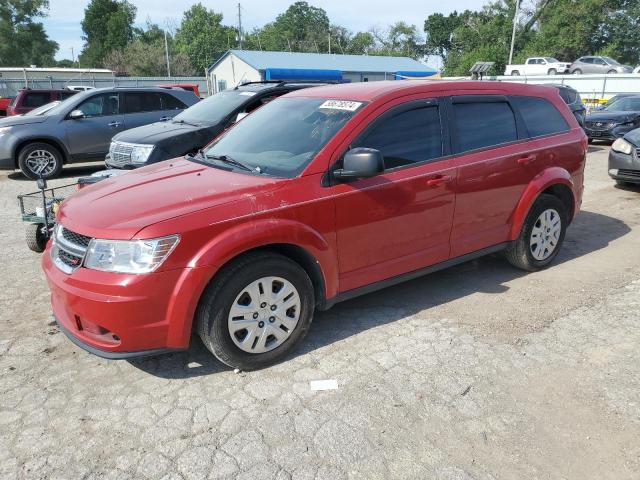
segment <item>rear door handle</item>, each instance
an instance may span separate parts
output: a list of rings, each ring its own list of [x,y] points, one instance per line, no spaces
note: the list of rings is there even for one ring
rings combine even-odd
[[[431,177],[426,181],[427,186],[430,187],[434,187],[442,185],[448,183],[452,180],[452,177],[448,175],[435,175],[437,176]]]
[[[535,161],[537,156],[533,155],[528,155],[517,159],[518,166],[519,165],[524,166],[529,164]]]
[[[108,122],[108,126],[115,128],[116,128],[123,124],[122,123],[117,121],[113,121],[109,123]]]
[[[166,121],[171,119],[174,117],[168,116],[162,116],[161,118],[160,116],[160,121]]]

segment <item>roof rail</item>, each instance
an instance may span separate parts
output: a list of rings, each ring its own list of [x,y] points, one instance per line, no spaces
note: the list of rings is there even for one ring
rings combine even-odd
[[[240,87],[248,85],[259,84],[271,84],[279,86],[290,84],[337,84],[341,82],[331,80],[266,80],[262,81],[255,81],[240,83],[233,88],[236,90]]]

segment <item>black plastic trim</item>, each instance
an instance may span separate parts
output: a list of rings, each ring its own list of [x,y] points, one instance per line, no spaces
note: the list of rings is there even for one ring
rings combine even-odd
[[[123,360],[141,357],[150,356],[181,351],[183,349],[158,349],[129,352],[111,352],[98,349],[87,344],[82,341],[74,335],[60,323],[58,319],[54,316],[56,323],[59,328],[69,339],[73,343],[80,348],[90,353],[105,359]]]
[[[331,298],[326,300],[323,306],[325,310],[330,308],[337,303],[352,299],[385,288],[401,283],[418,278],[425,275],[457,265],[474,259],[504,250],[508,246],[509,242],[504,242],[499,244],[476,251],[423,268],[383,280],[341,293]]]

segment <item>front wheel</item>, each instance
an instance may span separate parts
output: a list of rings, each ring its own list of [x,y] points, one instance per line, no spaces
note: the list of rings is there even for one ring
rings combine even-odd
[[[37,142],[29,144],[21,150],[18,156],[18,164],[20,169],[24,175],[31,179],[37,179],[41,177],[47,179],[58,176],[63,166],[63,159],[62,155],[58,149],[49,144]]]
[[[610,70],[606,73],[609,74],[615,74],[619,73],[617,71],[612,69],[613,70]]]
[[[583,72],[579,69],[575,69],[572,73],[574,75],[581,75],[582,73]]]
[[[203,343],[220,361],[231,367],[243,370],[254,370],[277,363],[293,350],[302,340],[310,327],[315,307],[313,286],[306,272],[295,262],[277,253],[263,252],[245,255],[224,268],[209,285],[202,296],[196,312],[196,326]]]
[[[515,70],[511,72],[511,76],[519,76],[520,74],[518,70]]]
[[[555,69],[549,69],[548,74],[549,75],[555,75],[557,74],[557,70]]]
[[[519,237],[508,246],[505,252],[507,260],[513,265],[526,271],[536,271],[547,267],[557,255],[563,242],[568,222],[568,213],[564,205],[557,197],[542,193],[534,203],[524,222]]]

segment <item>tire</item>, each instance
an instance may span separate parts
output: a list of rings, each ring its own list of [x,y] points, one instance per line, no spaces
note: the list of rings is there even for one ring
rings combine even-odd
[[[582,70],[580,69],[576,69],[571,72],[574,75],[580,75],[582,74]]]
[[[552,76],[557,74],[557,70],[555,69],[549,69],[548,74],[548,75],[552,75]]]
[[[616,74],[619,73],[615,70],[610,70],[606,73],[609,74]]]
[[[33,251],[37,253],[42,253],[45,249],[48,239],[42,231],[43,227],[43,224],[29,224],[25,231],[25,238],[28,248]]]
[[[43,166],[44,170],[43,178],[48,179],[53,178],[59,175],[63,166],[63,157],[60,151],[55,147],[47,143],[36,142],[26,145],[20,152],[18,156],[18,165],[23,174],[29,178],[34,180],[40,177],[36,164],[41,162]]]
[[[629,187],[631,184],[632,183],[622,180],[615,180],[616,185],[620,187]]]
[[[197,331],[205,346],[223,363],[231,367],[248,371],[262,368],[277,363],[294,350],[309,330],[315,309],[314,290],[308,275],[297,263],[282,255],[270,252],[249,253],[234,261],[220,271],[205,290],[200,300],[195,317]],[[267,286],[271,284],[272,288],[283,282],[285,286],[292,287],[297,295],[285,293],[281,302],[267,296]],[[230,313],[233,306],[241,310],[233,318]],[[286,307],[296,297],[299,301],[295,307]],[[251,289],[257,283],[262,287]],[[297,324],[291,315],[297,316]],[[285,323],[291,327],[287,332]],[[271,306],[278,304],[277,310]],[[283,339],[276,338],[274,332]],[[257,290],[264,290],[264,295]],[[281,294],[282,289],[274,294]],[[288,308],[281,311],[281,306]],[[231,329],[237,329],[234,334]],[[249,328],[243,329],[244,324]]]
[[[564,205],[557,197],[542,193],[535,201],[526,218],[519,236],[516,240],[510,243],[505,252],[506,259],[514,266],[527,271],[536,271],[546,268],[556,257],[563,243],[568,222],[568,213]],[[542,247],[546,243],[536,243],[537,250],[534,246],[532,236],[534,229],[538,232],[542,231],[542,236],[550,237],[553,248],[546,256],[546,250]],[[549,211],[554,212],[556,217],[549,217],[549,224],[555,225],[555,218],[560,220],[559,228],[555,229],[556,234],[547,232],[541,216]],[[533,250],[544,255],[535,256]],[[547,242],[547,246],[552,245]]]
[[[518,70],[515,70],[511,72],[511,76],[519,76],[520,74]]]

